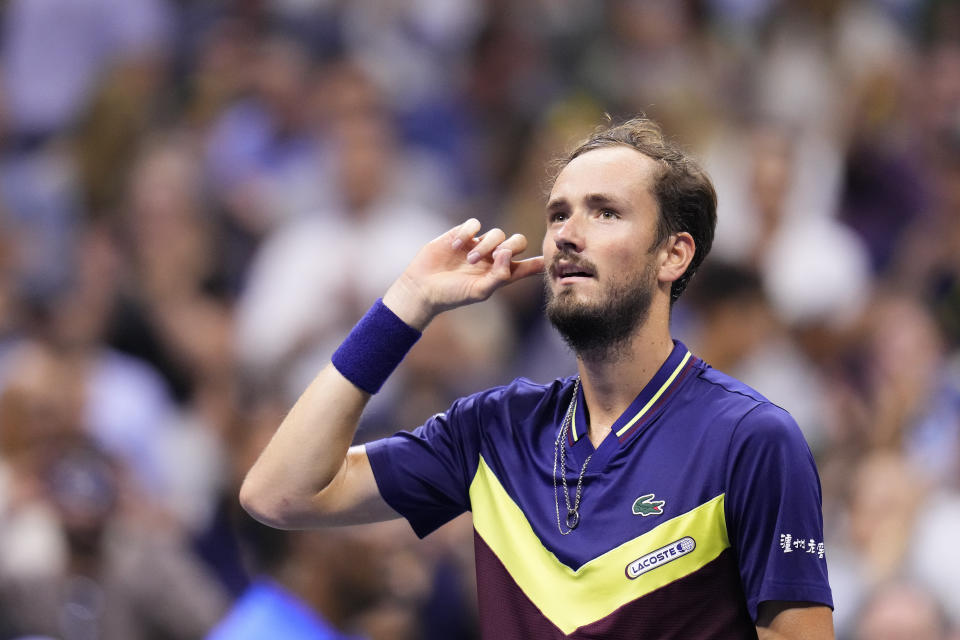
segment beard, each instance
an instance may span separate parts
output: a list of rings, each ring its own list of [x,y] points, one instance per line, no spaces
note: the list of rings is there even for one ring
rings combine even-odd
[[[620,347],[629,341],[637,327],[643,324],[648,316],[656,282],[656,273],[651,262],[641,272],[631,279],[611,283],[602,293],[598,301],[589,303],[578,300],[574,291],[567,289],[556,295],[550,286],[550,269],[545,274],[547,295],[546,315],[568,345],[578,356],[591,360],[615,358]]]

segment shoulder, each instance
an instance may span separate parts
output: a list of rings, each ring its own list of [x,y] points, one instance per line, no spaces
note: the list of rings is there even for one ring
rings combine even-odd
[[[558,380],[548,385],[537,384],[525,379],[519,378],[508,384],[489,388],[457,399],[445,411],[435,414],[412,431],[401,431],[393,436],[367,444],[367,453],[379,455],[379,450],[386,446],[425,447],[435,450],[453,451],[465,455],[468,467],[474,454],[492,443],[494,447],[505,439],[513,439],[517,433],[531,433],[536,425],[550,423],[545,412],[554,411],[555,402],[548,400],[564,387],[564,381]]]
[[[480,417],[506,414],[527,416],[555,405],[557,398],[573,388],[574,377],[557,379],[547,384],[539,383],[520,377],[507,384],[493,387],[460,399],[451,410],[463,411],[474,411]]]
[[[702,364],[701,372],[697,377],[697,387],[696,392],[710,409],[730,415],[737,428],[754,427],[769,424],[785,427],[791,425],[796,426],[795,420],[785,409],[775,404],[754,388],[731,376],[712,368],[708,365]]]
[[[806,442],[798,425],[789,412],[769,400],[757,390],[742,382],[703,363],[693,391],[704,412],[713,416],[713,428],[726,428],[733,447],[748,445],[779,443],[792,447],[799,446],[806,448]]]
[[[768,399],[755,389],[735,378],[716,369],[705,363],[701,363],[698,378],[703,390],[731,403],[738,403],[742,406],[751,408],[761,403],[769,403]]]
[[[453,402],[447,410],[436,414],[412,432],[415,437],[453,439],[463,442],[467,449],[479,448],[519,437],[523,440],[537,437],[544,425],[556,424],[560,404],[569,400],[574,378],[557,380],[549,384],[539,384],[523,378],[519,378],[507,384],[493,387],[460,398]]]
[[[549,383],[539,383],[524,377],[519,377],[507,384],[490,388],[478,394],[489,400],[512,402],[525,402],[538,401],[560,392],[565,387],[573,387],[574,376],[555,379]]]

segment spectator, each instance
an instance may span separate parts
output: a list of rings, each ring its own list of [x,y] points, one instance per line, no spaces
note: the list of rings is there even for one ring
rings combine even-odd
[[[952,634],[941,605],[929,591],[911,583],[895,582],[881,587],[870,597],[860,614],[855,636],[856,640],[949,640],[956,635]]]
[[[53,454],[41,478],[44,494],[60,521],[66,546],[65,564],[55,572],[30,576],[20,576],[1,585],[7,617],[20,634],[43,634],[73,639],[94,637],[121,640],[149,639],[151,630],[170,638],[192,639],[202,636],[222,614],[226,604],[223,593],[176,542],[143,528],[143,523],[124,521],[119,475],[111,460],[90,444],[66,442]]]

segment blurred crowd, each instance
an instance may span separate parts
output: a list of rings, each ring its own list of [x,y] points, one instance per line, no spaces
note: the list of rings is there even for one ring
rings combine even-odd
[[[278,532],[254,523],[239,507],[236,494],[243,475],[290,405],[365,310],[388,286],[420,245],[468,216],[526,235],[539,247],[551,161],[600,123],[645,112],[707,166],[720,195],[715,249],[674,311],[674,334],[713,366],[744,380],[795,415],[818,461],[823,486],[826,545],[839,639],[856,640],[957,640],[960,632],[960,4],[952,0],[199,0],[7,0],[0,16],[0,639],[36,636],[77,640],[301,638],[442,639],[475,637],[471,523],[464,515],[421,542],[404,522],[312,532]],[[358,442],[416,426],[460,396],[522,375],[542,382],[574,372],[573,357],[543,320],[541,283],[530,280],[500,291],[487,303],[440,316],[366,411]]]

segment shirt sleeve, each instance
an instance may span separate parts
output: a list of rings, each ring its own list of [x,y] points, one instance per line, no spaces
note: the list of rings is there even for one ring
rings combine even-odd
[[[469,397],[458,401],[445,413],[435,415],[412,432],[403,432],[366,444],[366,450],[381,495],[390,506],[408,520],[417,535],[422,538],[455,517],[470,509],[469,484],[476,469],[479,449],[475,398]]]
[[[771,600],[813,602],[833,606],[828,580],[823,534],[821,485],[812,454],[798,426],[788,413],[775,405],[764,403],[754,408],[741,419],[732,436],[727,480],[726,515],[730,540],[735,552],[750,614],[756,620],[758,603]]]

